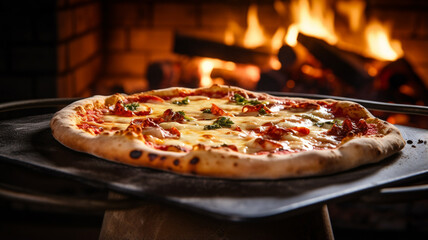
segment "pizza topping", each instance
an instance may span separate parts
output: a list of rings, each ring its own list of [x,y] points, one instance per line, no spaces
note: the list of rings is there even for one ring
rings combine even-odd
[[[217,104],[212,103],[211,110],[210,108],[210,113],[218,116],[233,116],[233,114],[228,113],[216,105]]]
[[[115,115],[126,117],[139,116],[143,116],[148,115],[152,113],[152,109],[149,107],[144,105],[140,107],[142,107],[145,110],[139,111],[135,111],[141,106],[138,103],[123,104],[122,100],[118,100],[114,106],[109,108],[112,110],[112,114]]]
[[[181,100],[176,100],[172,102],[173,104],[180,105],[180,106],[183,105],[188,105],[190,101],[188,97],[185,98]]]
[[[259,104],[254,106],[249,105],[245,105],[242,109],[241,111],[244,113],[247,113],[256,112],[260,115],[263,115],[272,113],[270,109],[268,108],[263,104]]]
[[[300,102],[296,103],[293,107],[295,108],[306,109],[320,109],[320,105],[314,102]]]
[[[162,118],[167,122],[183,122],[185,118],[184,117],[185,113],[181,114],[179,112],[175,112],[171,109],[166,109],[162,115]]]
[[[200,110],[204,113],[211,114],[212,113],[210,108],[207,108]]]
[[[183,111],[176,111],[176,112],[171,109],[166,109],[162,115],[162,119],[166,122],[173,122],[184,123],[184,120],[188,121],[192,121],[195,120],[191,117],[187,116],[185,112]]]
[[[142,127],[158,127],[160,123],[164,122],[164,119],[162,118],[145,118],[143,119],[133,119],[130,124],[131,125],[140,125]]]
[[[265,150],[271,151],[274,150],[283,149],[283,145],[280,143],[276,141],[262,138],[256,138],[254,141],[250,142],[249,147],[253,148],[253,151],[257,152]]]
[[[204,130],[211,130],[221,128],[223,127],[230,128],[234,123],[230,118],[226,117],[219,117],[214,121],[212,125],[206,125],[204,126]]]
[[[126,99],[126,101],[130,102],[147,103],[163,103],[164,101],[163,99],[157,96],[151,95],[137,95],[135,96],[131,96]]]
[[[236,104],[241,105],[253,105],[266,104],[266,102],[264,103],[260,101],[257,99],[247,99],[241,95],[237,93],[235,93],[233,97],[232,96],[231,101],[234,101]]]
[[[176,113],[178,113],[183,116],[185,120],[190,121],[196,120],[195,119],[186,115],[184,111],[179,111]]]
[[[304,114],[303,113],[302,118],[312,121],[313,125],[322,128],[326,128],[330,129],[333,125],[333,124],[340,125],[342,124],[342,121],[338,119],[330,120],[326,120],[320,117],[316,116],[312,114]]]
[[[342,138],[357,135],[364,135],[368,133],[371,135],[377,133],[372,129],[374,128],[373,124],[367,124],[367,122],[363,119],[361,119],[357,122],[353,121],[349,118],[346,118],[343,122],[341,126],[335,123],[329,131],[327,131],[327,135],[331,135],[336,136]]]
[[[170,129],[165,129],[159,126],[160,127],[151,127],[143,128],[142,130],[142,134],[145,135],[149,135],[155,137],[159,139],[164,139],[169,138],[176,139],[180,138],[180,132],[174,127],[173,127]]]
[[[102,127],[95,125],[87,123],[80,123],[82,124],[77,124],[77,127],[80,129],[82,129],[90,133],[95,134],[95,135],[100,133],[104,131],[104,129]]]
[[[143,135],[149,135],[159,139],[171,138],[176,139],[180,138],[181,134],[177,128],[173,127],[166,129],[158,125],[164,121],[163,118],[146,118],[144,119],[138,119],[132,120],[130,124],[123,133],[134,133],[138,135],[140,134]]]
[[[89,110],[79,112],[78,115],[83,122],[91,122],[102,123],[105,121],[102,119],[103,111],[101,110],[93,110],[87,109]]]
[[[79,128],[92,134],[106,133],[123,135],[143,140],[153,148],[169,151],[183,151],[176,148],[167,146],[178,146],[185,149],[189,149],[196,144],[201,143],[209,147],[215,148],[221,147],[248,154],[258,154],[262,151],[267,152],[282,152],[286,145],[286,152],[291,152],[314,149],[329,149],[337,147],[346,137],[354,134],[369,135],[377,133],[376,125],[368,122],[356,120],[352,118],[345,123],[340,108],[331,103],[320,101],[285,100],[273,99],[268,102],[261,98],[250,98],[245,95],[232,92],[228,97],[220,98],[185,94],[181,95],[170,96],[165,100],[159,97],[149,95],[123,96],[115,96],[115,105],[109,105],[97,107],[93,104],[81,107],[78,113],[80,117]],[[210,130],[209,134],[201,129]]]
[[[131,102],[133,103],[124,104],[124,109],[128,111],[128,110],[131,111],[136,111],[139,106],[139,103],[135,102]]]
[[[281,140],[285,137],[284,136],[289,134],[292,133],[299,136],[304,136],[308,135],[310,132],[309,128],[303,127],[297,127],[285,128],[279,127],[271,123],[267,123],[263,125],[265,127],[262,129],[256,129],[255,132],[261,135],[270,139],[277,140]]]

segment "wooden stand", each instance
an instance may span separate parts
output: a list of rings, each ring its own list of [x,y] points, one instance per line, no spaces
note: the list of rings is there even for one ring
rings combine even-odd
[[[298,215],[279,220],[271,220],[244,222],[234,222],[216,219],[181,209],[155,203],[148,203],[140,207],[131,210],[111,211],[106,211],[99,239],[103,240],[116,239],[138,239],[142,240],[169,239],[265,239],[334,239],[330,223],[327,207],[325,205],[320,209],[315,210]]]

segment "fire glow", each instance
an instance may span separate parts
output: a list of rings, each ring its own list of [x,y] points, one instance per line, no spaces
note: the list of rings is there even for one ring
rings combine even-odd
[[[392,61],[397,59],[403,55],[403,51],[401,47],[401,42],[397,41],[390,40],[389,33],[388,29],[379,22],[373,19],[368,25],[365,30],[365,35],[368,46],[369,53],[376,58],[383,60],[387,60]]]
[[[272,36],[268,36],[265,32],[263,27],[259,21],[257,5],[253,4],[249,6],[247,14],[247,27],[245,31],[235,22],[230,21],[224,35],[225,44],[230,45],[236,45],[240,37],[244,48],[253,49],[260,47],[264,47],[271,50],[274,55],[284,43],[294,48],[298,43],[297,38],[300,33],[321,39],[332,45],[340,47],[345,42],[335,33],[335,14],[333,6],[326,1],[304,0],[293,0],[288,4],[278,0],[274,2],[274,7],[279,15],[285,15],[288,8],[291,19],[291,23],[287,26],[280,25]],[[352,46],[351,51],[362,53],[372,58],[384,61],[393,61],[401,57],[403,53],[400,42],[391,40],[388,27],[376,20],[372,20],[366,24],[364,17],[364,13],[365,3],[358,1],[337,1],[336,6],[337,12],[348,18],[349,28],[352,32],[359,34],[358,38],[366,41],[366,43]],[[200,86],[209,86],[215,82],[210,76],[211,71],[215,68],[219,68],[223,64],[221,60],[209,59],[204,59],[199,66],[201,77]],[[275,56],[269,63],[271,69],[279,69],[281,65]],[[258,81],[258,77],[254,77],[254,70],[244,72],[253,81]]]

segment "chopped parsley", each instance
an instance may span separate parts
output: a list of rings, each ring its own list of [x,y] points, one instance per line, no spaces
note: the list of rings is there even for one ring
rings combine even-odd
[[[192,118],[187,116],[184,111],[177,111],[177,113],[183,116],[185,120],[190,121],[195,120],[193,119]]]
[[[333,123],[331,124],[341,125],[339,126],[343,125],[343,121],[338,119],[334,119]]]
[[[219,117],[214,121],[212,125],[206,125],[204,126],[204,130],[211,130],[220,128],[225,127],[230,128],[234,123],[230,118],[226,117]]]
[[[314,114],[304,114],[303,113],[302,118],[311,120],[312,122],[316,123],[321,121],[321,118],[318,117],[313,115]]]
[[[185,98],[180,101],[176,100],[172,102],[173,104],[180,105],[188,105],[190,101],[188,97]]]
[[[303,113],[302,118],[311,120],[312,121],[314,126],[321,127],[329,127],[333,125],[334,124],[338,125],[342,125],[342,121],[338,119],[334,119],[333,121],[322,121],[321,118],[318,117],[311,114],[304,114]],[[330,126],[325,126],[325,125],[329,125]]]
[[[139,103],[135,102],[131,102],[133,103],[125,104],[124,106],[125,110],[134,111],[136,111],[139,106]]]
[[[237,93],[235,93],[233,99],[236,103],[236,104],[241,105],[252,105],[254,106],[260,104],[266,104],[266,102],[262,102],[256,99],[252,100],[249,100],[244,97],[241,95]]]
[[[265,109],[263,108],[262,108],[258,111],[260,115],[266,115],[267,113]]]
[[[207,113],[211,114],[212,113],[210,108],[207,108],[202,110],[203,113]]]
[[[316,122],[312,125],[319,127],[324,127],[325,124],[332,125],[333,123],[333,121],[327,121],[325,122]]]

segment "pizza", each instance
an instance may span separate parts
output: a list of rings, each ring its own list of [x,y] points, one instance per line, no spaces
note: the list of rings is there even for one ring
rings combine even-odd
[[[109,96],[95,96],[76,101],[55,113],[50,124],[53,136],[66,147],[105,159],[138,167],[145,167],[187,175],[240,179],[274,179],[313,176],[336,173],[379,161],[401,150],[406,144],[397,128],[391,124],[375,117],[364,107],[354,102],[325,99],[316,100],[300,98],[279,97],[230,86],[213,85],[212,87],[194,89],[177,87],[148,91],[132,95],[116,94]]]

